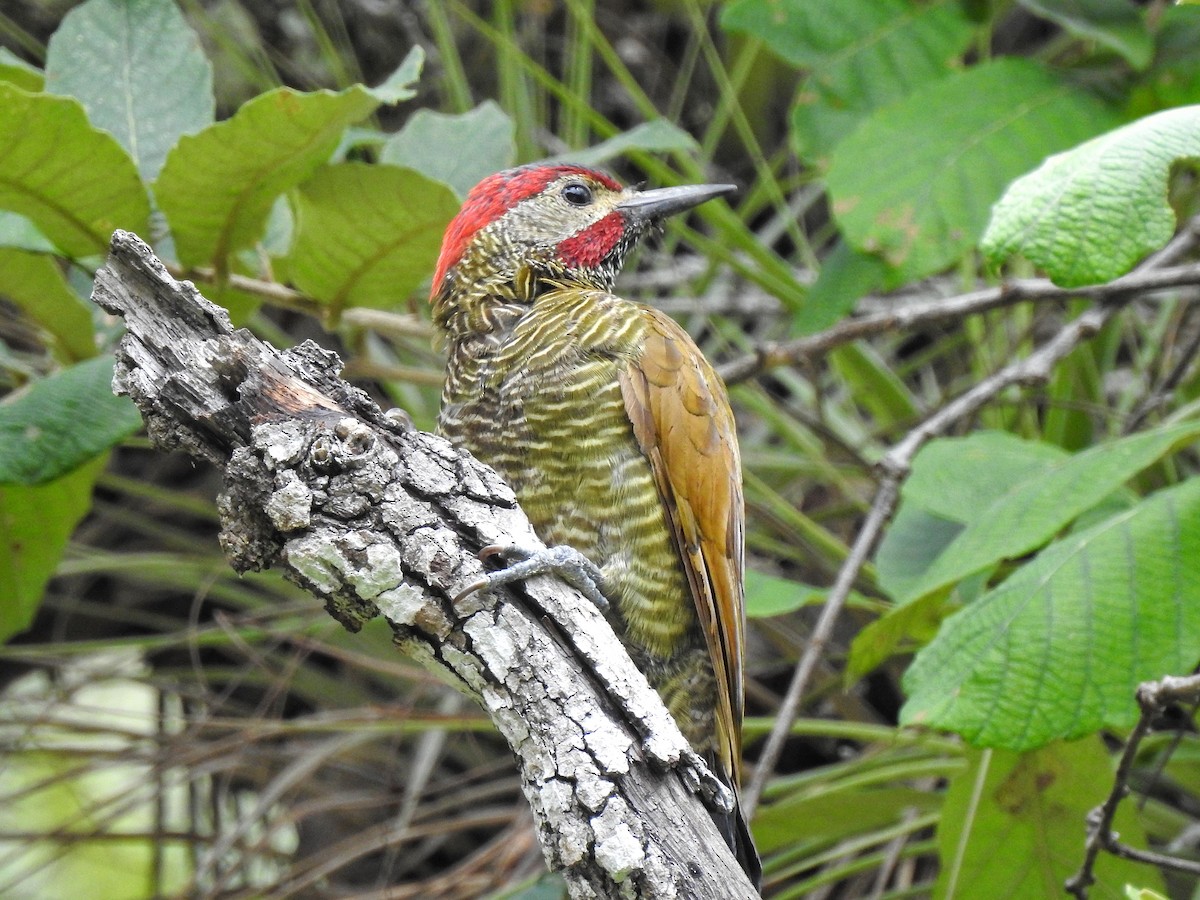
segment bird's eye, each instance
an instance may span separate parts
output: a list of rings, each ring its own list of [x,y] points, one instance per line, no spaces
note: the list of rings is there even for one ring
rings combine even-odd
[[[574,206],[581,207],[589,205],[592,201],[592,191],[584,184],[577,182],[571,182],[564,186],[562,190],[562,195],[567,202]]]

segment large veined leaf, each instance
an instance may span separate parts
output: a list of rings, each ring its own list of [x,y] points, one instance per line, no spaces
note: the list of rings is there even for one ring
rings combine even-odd
[[[92,126],[78,100],[28,92],[0,81],[0,208],[24,215],[66,255],[82,257],[106,252],[112,232],[119,228],[143,233],[149,216],[149,199],[133,162],[113,136]]]
[[[169,221],[180,261],[188,265],[212,264],[222,269],[227,255],[250,245],[262,235],[276,197],[303,181],[330,158],[347,126],[368,116],[382,103],[392,103],[412,96],[410,85],[417,78],[423,57],[417,47],[385,85],[371,90],[358,84],[341,92],[323,91],[304,93],[285,88],[269,91],[244,104],[233,117],[180,140],[170,153],[155,185],[156,199]]]
[[[982,241],[982,250],[996,264],[1018,253],[1045,270],[1057,284],[1076,286],[1109,281],[1127,272],[1138,260],[1165,244],[1176,228],[1175,214],[1168,201],[1168,183],[1172,166],[1181,160],[1200,160],[1200,104],[1160,112],[1117,129],[1050,158],[1033,171],[1013,183],[995,207]]]
[[[213,121],[212,67],[201,50],[197,36],[187,24],[175,3],[158,0],[91,0],[69,11],[48,43],[46,70],[46,91],[73,96],[83,104],[93,125],[111,132],[133,158],[144,180],[154,180],[168,153],[181,135],[202,129]]]
[[[1192,670],[1200,656],[1200,503],[1200,478],[1155,493],[1130,509],[1054,543],[993,590],[946,620],[936,638],[918,653],[902,682],[909,697],[901,712],[901,721],[957,732],[972,744],[1018,750],[1040,747],[1055,739],[1077,737],[1104,727],[1128,727],[1138,716],[1133,692],[1141,681]]]
[[[410,169],[353,162],[322,168],[297,191],[295,202],[297,231],[287,265],[291,277],[302,290],[329,305],[334,318],[346,305],[392,306],[401,302],[432,272],[446,225],[459,209],[459,200],[447,186]]]
[[[919,277],[947,267],[972,248],[984,230],[992,205],[1010,181],[1050,154],[1074,145],[1115,124],[1115,115],[1098,100],[1029,60],[1009,58],[985,63],[917,89],[903,101],[876,111],[840,144],[826,178],[834,213],[846,238],[856,249],[879,255],[907,278]]]
[[[971,39],[973,29],[957,0],[915,4],[904,0],[847,0],[835,3],[815,3],[804,0],[739,0],[726,6],[721,21],[726,29],[758,36],[781,58],[809,72],[798,92],[792,118],[793,142],[802,158],[822,160],[871,110],[898,101],[919,86],[946,76]]]
[[[980,507],[962,532],[953,539],[901,602],[907,602],[938,590],[1005,559],[1013,559],[1038,548],[1075,519],[1174,448],[1200,436],[1200,425],[1193,423],[1156,429],[1090,448],[1041,470],[1029,469],[1026,477],[1017,476],[990,506]],[[1005,471],[1002,464],[997,464],[997,473]]]
[[[1187,426],[1165,435],[1135,436],[1132,445],[1119,442],[1074,456],[1056,446],[989,431],[931,442],[918,455],[902,490],[902,502],[875,555],[878,585],[900,604],[863,628],[852,642],[849,674],[863,675],[894,654],[913,651],[931,641],[944,617],[981,594],[997,565],[1042,545],[1084,513],[1112,513],[1104,507],[1104,497],[1114,495],[1123,483],[1194,432]]]
[[[965,524],[980,517],[981,512],[1010,493],[1015,485],[1041,474],[1069,459],[1071,455],[1060,447],[1040,441],[1026,440],[1007,432],[981,431],[959,438],[944,438],[928,443],[914,459],[911,474],[902,487],[902,500],[939,517]]]
[[[1048,898],[1062,896],[1064,880],[1078,871],[1082,856],[1083,826],[1089,811],[1099,802],[1114,776],[1111,761],[1099,735],[1072,743],[1059,742],[1026,754],[995,750],[967,750],[968,768],[951,776],[937,830],[940,866],[934,896],[938,900],[957,898]],[[1149,867],[1100,853],[1090,896],[1107,900],[1123,900],[1127,882],[1158,884],[1160,880]],[[1135,847],[1146,847],[1144,832],[1129,804],[1121,806],[1115,823],[1124,841]]]

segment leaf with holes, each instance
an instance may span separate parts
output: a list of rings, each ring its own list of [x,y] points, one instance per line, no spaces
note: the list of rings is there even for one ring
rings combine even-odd
[[[1112,763],[1099,735],[1075,742],[1056,743],[1029,753],[966,750],[967,768],[952,775],[936,831],[941,865],[933,896],[937,900],[953,898],[1049,898],[1063,895],[1062,883],[1078,870],[1082,854],[1083,824],[1113,777]],[[1095,900],[1122,900],[1126,895],[1122,887],[1130,881],[1157,884],[1161,881],[1149,867],[1108,854],[1099,854],[1096,871],[1098,877],[1089,894]],[[1129,803],[1120,806],[1116,823],[1123,840],[1135,847],[1146,848],[1145,832]]]

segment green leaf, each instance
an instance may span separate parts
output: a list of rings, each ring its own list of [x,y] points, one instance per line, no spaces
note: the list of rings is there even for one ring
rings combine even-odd
[[[1143,70],[1149,65],[1154,51],[1152,39],[1146,26],[1144,13],[1131,0],[1020,0],[1021,5],[1033,12],[1057,24],[1076,37],[1105,46],[1124,57],[1134,69]]]
[[[413,45],[398,68],[382,83],[373,88],[365,89],[382,105],[394,105],[413,98],[417,92],[413,87],[420,78],[425,60],[425,50],[419,45]]]
[[[1200,5],[1171,5],[1163,10],[1158,22],[1153,64],[1131,88],[1127,119],[1132,120],[1167,108],[1190,105],[1200,96],[1200,56],[1195,52],[1200,43]]]
[[[322,168],[295,195],[296,237],[286,266],[299,289],[329,304],[334,317],[349,305],[393,306],[404,300],[432,271],[445,227],[458,210],[460,203],[449,188],[414,171],[390,166],[350,162]]]
[[[751,618],[767,618],[788,613],[807,605],[823,602],[828,591],[749,568],[745,573],[746,615]]]
[[[933,897],[1026,898],[1063,896],[1063,883],[1078,870],[1083,854],[1083,828],[1089,811],[1101,801],[1115,774],[1099,736],[1077,742],[1056,744],[1025,754],[997,751],[968,751],[969,768],[951,777],[937,831],[941,867]],[[1090,888],[1093,898],[1123,898],[1122,885],[1130,880],[1157,882],[1149,868],[1102,853],[1097,860],[1096,883]],[[1118,809],[1116,827],[1125,842],[1145,849],[1146,839],[1128,803]]]
[[[845,238],[857,249],[879,255],[909,279],[944,269],[971,249],[983,231],[991,206],[1011,180],[1051,153],[1072,145],[1110,126],[1115,120],[1111,111],[1088,94],[1055,77],[1030,60],[1010,58],[985,63],[916,90],[900,103],[878,110],[840,145],[826,178],[833,209]]]
[[[0,485],[0,598],[0,641],[5,640],[29,627],[41,600],[45,586],[57,567],[72,532],[90,508],[92,487],[104,464],[104,460],[97,460],[51,482],[40,486]]]
[[[894,599],[909,595],[914,587],[920,584],[926,571],[964,528],[961,523],[930,512],[904,497],[876,552],[875,561],[879,586]]]
[[[44,76],[41,70],[21,59],[5,47],[0,47],[0,82],[6,82],[29,92],[39,92],[43,90],[44,82]]]
[[[1026,440],[1007,432],[981,431],[961,438],[946,438],[932,441],[923,448],[914,460],[911,474],[902,488],[903,500],[937,517],[964,524],[978,519],[982,511],[1011,492],[1017,484],[1042,474],[1070,459],[1072,455],[1059,447],[1039,441]]]
[[[698,144],[690,134],[665,119],[657,119],[640,125],[589,148],[555,156],[554,160],[588,166],[599,165],[631,151],[664,152],[679,152],[692,153],[698,149]]]
[[[974,30],[956,0],[916,4],[902,0],[847,0],[822,4],[797,0],[742,0],[726,5],[721,20],[724,29],[758,36],[783,60],[809,71],[798,93],[792,116],[793,140],[802,159],[823,160],[870,110],[899,101],[919,86],[945,77],[969,44]]]
[[[915,811],[928,812],[935,811],[941,800],[934,793],[900,785],[850,789],[843,787],[770,804],[755,816],[753,830],[758,848],[762,854],[778,850],[792,850],[811,840],[821,845],[856,835],[865,835],[899,823]]]
[[[720,21],[724,29],[761,38],[772,51],[792,65],[809,69],[819,85],[843,105],[869,108],[884,105],[907,95],[914,87],[943,77],[969,43],[974,32],[956,0],[940,0],[916,5],[905,0],[840,0],[836,3],[815,4],[806,0],[738,0],[725,6]]]
[[[57,254],[57,248],[27,217],[10,211],[0,211],[0,247],[19,249],[44,254]]]
[[[870,106],[848,106],[834,95],[814,76],[808,76],[801,82],[790,115],[790,140],[797,156],[823,171],[828,168],[830,156],[834,153],[838,144],[858,126],[863,119],[874,107]]]
[[[53,336],[61,349],[61,356],[68,360],[80,360],[96,355],[94,331],[90,310],[68,285],[56,260],[48,256],[15,249],[0,248],[0,294],[24,311],[26,315]],[[5,466],[4,454],[0,450],[0,470]]]
[[[468,112],[457,115],[449,115],[425,109],[419,110],[408,120],[403,129],[387,140],[380,155],[380,162],[411,168],[430,178],[448,184],[462,198],[478,182],[488,175],[512,165],[515,157],[514,130],[512,121],[495,102],[489,100]]]
[[[1059,285],[1075,286],[1109,281],[1127,272],[1141,258],[1165,244],[1176,228],[1175,214],[1166,199],[1171,168],[1177,161],[1200,158],[1200,106],[1190,106],[1157,113],[1115,130],[1048,159],[1034,171],[1014,182],[996,205],[982,242],[982,250],[996,264],[1018,253],[1040,267]]]
[[[213,69],[203,54],[197,38],[174,3],[157,0],[89,0],[69,12],[49,40],[46,65],[46,91],[73,96],[83,104],[93,125],[111,132],[133,158],[144,181],[155,179],[168,153],[181,135],[198,131],[214,121]]]
[[[168,156],[154,188],[156,197],[171,226],[180,262],[189,265],[211,264],[222,270],[229,254],[253,244],[263,233],[275,198],[305,180],[332,155],[346,126],[367,117],[381,104],[409,95],[404,83],[420,67],[411,61],[420,57],[411,53],[397,74],[376,91],[357,85],[340,92],[320,91],[305,94],[285,87],[269,91],[245,103],[232,118],[181,139]]]
[[[977,507],[977,513],[930,567],[919,583],[899,602],[906,602],[940,589],[1005,559],[1015,559],[1041,546],[1085,511],[1096,505],[1138,473],[1175,448],[1200,436],[1200,425],[1193,423],[1143,432],[1075,454],[1042,471],[1030,470],[1030,476],[1010,483],[1006,491],[990,505]]]
[[[0,484],[38,485],[62,476],[101,454],[141,427],[140,415],[130,400],[112,394],[113,359],[105,355],[83,362],[36,382],[21,391],[9,395],[0,406]]]
[[[90,125],[82,106],[74,99],[27,92],[0,82],[0,207],[24,215],[65,254],[76,257],[106,253],[112,232],[118,228],[144,233],[150,209],[147,194],[131,159],[111,135]]]
[[[912,421],[918,414],[916,401],[906,386],[880,355],[865,342],[857,342],[838,347],[829,354],[829,360],[858,403],[862,405],[883,429],[898,423]]]
[[[816,333],[835,324],[851,311],[859,299],[884,285],[887,274],[886,265],[877,257],[857,251],[844,242],[840,242],[823,260],[818,277],[806,295],[803,305],[792,321],[793,333],[800,335]]]
[[[1138,717],[1134,691],[1141,681],[1192,670],[1200,656],[1200,538],[1200,479],[1192,479],[1148,497],[1129,511],[1055,543],[989,593],[946,620],[938,636],[918,654],[902,681],[909,698],[901,711],[901,721],[957,732],[974,745],[1020,750],[1039,747],[1054,739],[1078,737],[1101,728],[1125,728]]]
[[[910,653],[927,644],[935,637],[941,624],[950,613],[959,608],[960,604],[952,602],[945,593],[929,594],[916,601],[890,610],[884,615],[863,627],[853,639],[845,676],[846,684],[852,684],[891,657],[903,653]]]

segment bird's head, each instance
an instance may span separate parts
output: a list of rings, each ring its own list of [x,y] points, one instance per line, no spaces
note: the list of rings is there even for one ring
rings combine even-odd
[[[434,277],[431,298],[436,322],[446,328],[463,303],[490,298],[503,303],[531,304],[546,281],[610,290],[629,250],[657,221],[735,189],[733,185],[693,185],[645,191],[627,188],[605,173],[574,165],[535,164],[502,171],[484,179],[470,191],[459,213],[447,228]]]

